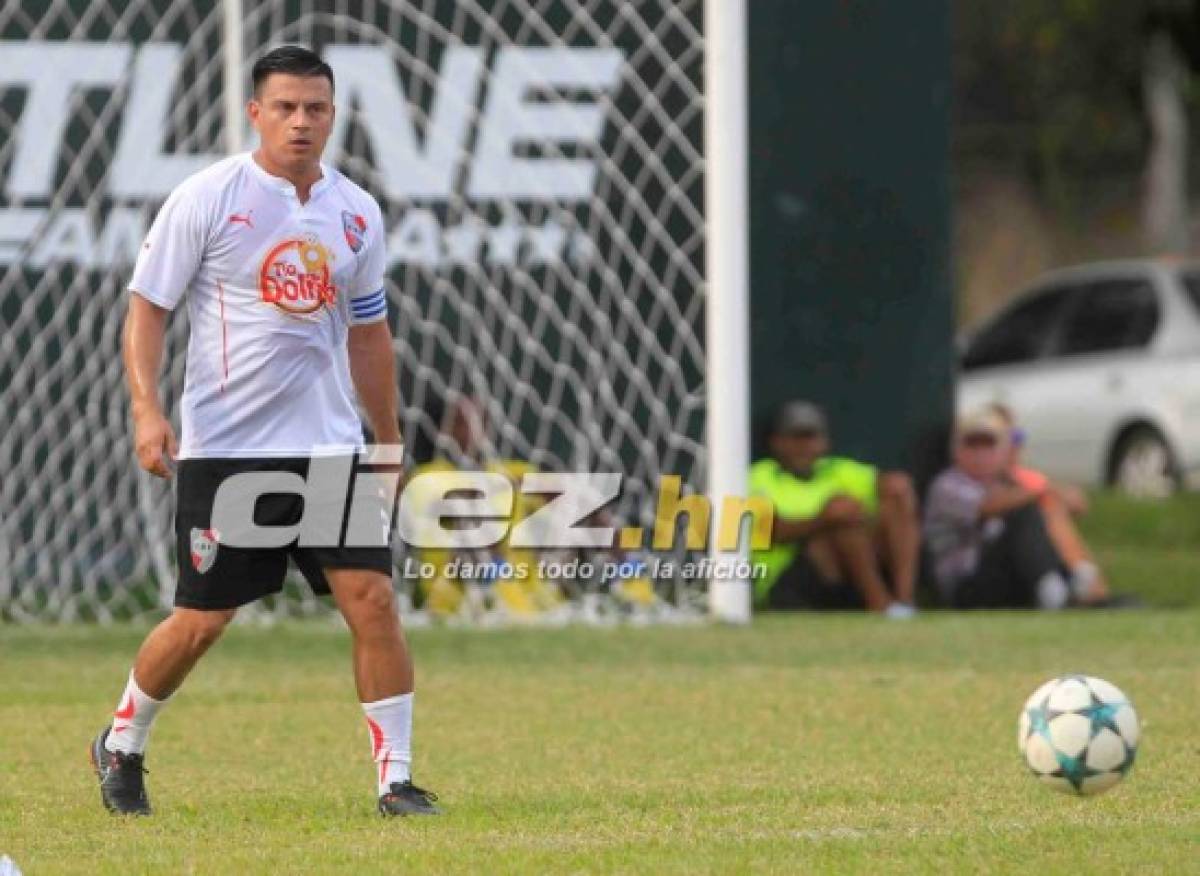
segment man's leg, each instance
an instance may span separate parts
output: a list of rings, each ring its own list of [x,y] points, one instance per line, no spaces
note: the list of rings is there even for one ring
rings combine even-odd
[[[219,637],[237,609],[203,610],[176,607],[171,615],[154,628],[144,641],[137,655],[125,690],[118,704],[105,746],[108,751],[135,754],[144,754],[152,723],[162,705],[178,688],[199,659]]]
[[[1069,595],[1062,575],[1063,563],[1050,539],[1041,509],[1037,504],[1031,504],[1008,513],[1004,518],[1004,532],[1000,540],[1016,580],[1018,590],[1027,604],[1037,607],[1055,609],[1065,605]]]
[[[387,574],[371,569],[327,569],[323,571],[335,601],[351,632],[355,681],[370,733],[373,758],[377,766],[377,787],[380,798],[380,811],[387,815],[432,814],[438,812],[432,805],[433,796],[411,784],[411,748],[414,676],[412,663],[401,625],[390,578]]]
[[[236,613],[237,609],[204,610],[176,607],[171,615],[154,628],[144,641],[135,660],[133,673],[141,689],[149,696],[162,700],[174,693],[203,654],[216,642]]]
[[[176,482],[175,532],[178,575],[173,612],[152,630],[141,645],[105,745],[109,751],[142,754],[152,718],[163,702],[174,693],[203,654],[217,640],[236,613],[237,607],[281,588],[288,558],[284,550],[245,549],[222,545],[211,526],[211,508],[216,492],[227,477],[263,467],[261,460],[187,459],[180,461]]]
[[[836,557],[830,556],[819,564],[814,561],[810,544],[806,544],[804,549],[779,575],[768,592],[767,607],[773,610],[791,611],[800,610],[860,610],[865,606],[856,589],[842,579],[828,578],[831,568],[836,575],[837,568]],[[821,543],[815,546],[815,553],[833,550],[827,545]]]
[[[324,569],[335,601],[350,629],[353,642],[353,669],[360,701],[369,702],[412,693],[414,688],[413,667],[401,626],[390,578],[379,571],[368,569]]]
[[[1050,541],[1040,509],[1036,504],[1030,504],[1010,512],[1002,518],[1003,527],[1001,533],[983,543],[977,571],[961,585],[955,599],[956,608],[1030,608],[1059,609],[1067,604],[1069,593],[1067,582],[1061,573],[1062,563]]]
[[[1055,493],[1048,493],[1038,502],[1051,543],[1071,574],[1073,581],[1077,583],[1075,596],[1083,601],[1103,600],[1109,596],[1107,582],[1095,562],[1075,523],[1074,519],[1065,503]]]
[[[809,558],[824,578],[831,581],[850,581],[859,591],[868,609],[874,611],[885,611],[892,601],[880,572],[874,543],[866,525],[843,525],[824,531],[810,539],[808,547]],[[846,497],[835,497],[828,504],[847,503],[857,506],[858,502]]]
[[[902,472],[887,472],[880,475],[877,488],[879,504],[878,519],[878,532],[884,559],[887,565],[897,600],[908,605],[915,605],[915,586],[920,546],[920,528],[917,496],[910,477]]]
[[[143,758],[152,724],[164,703],[180,685],[197,661],[219,636],[237,609],[203,610],[177,607],[170,616],[159,624],[143,642],[110,725],[92,741],[90,758],[100,781],[102,802],[111,811],[123,814],[149,815],[150,807],[143,780]]]

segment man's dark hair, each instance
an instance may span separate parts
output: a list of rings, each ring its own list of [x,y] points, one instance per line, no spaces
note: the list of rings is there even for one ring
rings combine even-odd
[[[322,76],[328,79],[332,90],[334,86],[334,78],[332,68],[321,59],[319,55],[304,47],[293,45],[285,45],[273,49],[258,59],[252,69],[253,94],[258,95],[261,85],[270,74],[279,73],[300,76]]]

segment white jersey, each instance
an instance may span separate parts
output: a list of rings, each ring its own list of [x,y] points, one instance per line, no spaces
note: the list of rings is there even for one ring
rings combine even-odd
[[[348,327],[386,318],[384,231],[380,208],[372,197],[328,165],[302,205],[291,183],[268,173],[247,153],[224,159],[181,183],[162,206],[140,251],[129,288],[152,303],[173,310],[187,290],[190,331],[182,409],[181,458],[220,457],[307,456],[315,450],[352,450],[364,444],[350,375],[347,347]]]

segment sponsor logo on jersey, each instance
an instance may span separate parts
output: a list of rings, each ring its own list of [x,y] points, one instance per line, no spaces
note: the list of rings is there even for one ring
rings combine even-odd
[[[270,249],[263,261],[259,273],[259,287],[262,301],[290,314],[309,314],[336,303],[336,288],[332,282],[329,264],[333,259],[329,251],[315,236],[286,239]]]
[[[216,531],[212,529],[201,529],[193,527],[190,532],[190,554],[192,563],[197,572],[203,574],[210,570],[215,562],[219,544]]]
[[[352,251],[357,254],[362,248],[364,244],[363,234],[366,229],[365,219],[361,215],[343,211],[341,214],[346,242]]]

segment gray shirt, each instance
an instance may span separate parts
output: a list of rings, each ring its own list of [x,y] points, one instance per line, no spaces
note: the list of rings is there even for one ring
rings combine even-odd
[[[980,509],[988,491],[987,483],[976,480],[957,468],[951,468],[944,471],[934,480],[929,489],[925,506],[924,526],[926,539],[933,561],[936,580],[943,597],[948,598],[960,582],[974,572],[979,562],[980,551],[985,535]]]

